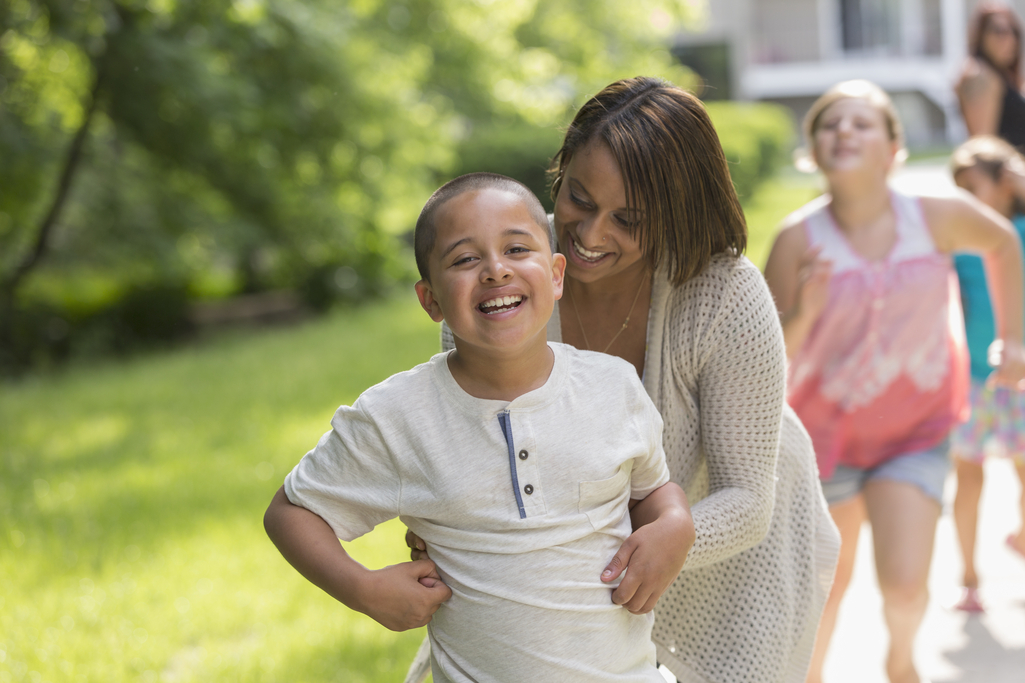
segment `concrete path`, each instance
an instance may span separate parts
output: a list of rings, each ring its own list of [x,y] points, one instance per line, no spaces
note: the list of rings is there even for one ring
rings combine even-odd
[[[990,460],[985,467],[985,481],[981,504],[976,563],[980,576],[980,594],[987,611],[982,616],[971,616],[950,608],[959,596],[962,566],[950,509],[955,489],[953,476],[948,478],[943,515],[939,524],[929,584],[932,598],[915,649],[916,663],[924,681],[935,683],[1025,683],[1025,559],[1009,550],[1003,541],[1020,523],[1017,505],[1019,486],[1012,466],[1007,460]],[[841,606],[838,623],[824,671],[826,683],[871,683],[885,681],[884,660],[887,642],[873,560],[871,534],[867,526],[863,529],[852,583]],[[942,162],[910,165],[893,178],[895,186],[909,192],[928,195],[947,195],[954,186]]]
[[[953,476],[948,478],[945,509],[938,528],[929,584],[931,601],[915,647],[916,663],[924,681],[939,683],[1025,683],[1025,559],[1014,553],[1003,543],[1008,534],[1016,530],[1020,519],[1017,510],[1018,482],[1011,463],[1002,459],[989,461],[985,467],[985,481],[981,505],[976,562],[980,577],[980,595],[987,612],[980,616],[968,615],[951,608],[958,598],[962,566],[949,507],[955,490]],[[837,627],[826,663],[825,676],[826,683],[868,683],[885,680],[884,661],[887,642],[874,566],[871,532],[866,525],[862,532],[852,583],[841,606]]]

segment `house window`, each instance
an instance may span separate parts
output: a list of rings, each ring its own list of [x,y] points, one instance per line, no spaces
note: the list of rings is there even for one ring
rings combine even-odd
[[[900,25],[899,4],[886,0],[840,0],[841,12],[843,48],[845,52],[862,52],[892,54],[899,53]]]
[[[904,56],[938,55],[942,52],[941,15],[940,0],[838,0],[841,28],[840,35],[843,52],[851,55]]]

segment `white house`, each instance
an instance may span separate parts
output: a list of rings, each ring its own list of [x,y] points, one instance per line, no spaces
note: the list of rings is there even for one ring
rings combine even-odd
[[[867,78],[890,92],[905,124],[909,146],[918,147],[958,142],[964,138],[964,128],[952,88],[967,52],[967,22],[978,0],[709,0],[706,25],[678,36],[674,52],[707,81],[703,97],[775,101],[789,106],[800,120],[813,100],[830,86],[844,79]],[[1025,0],[1005,1],[1025,17]]]

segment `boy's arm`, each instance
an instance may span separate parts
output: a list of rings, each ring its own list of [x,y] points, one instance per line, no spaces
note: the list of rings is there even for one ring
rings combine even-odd
[[[677,484],[670,482],[653,491],[644,499],[630,502],[631,519],[634,531],[627,539],[602,573],[601,579],[605,582],[615,581],[627,567],[626,576],[612,594],[612,602],[625,606],[631,613],[640,614],[650,612],[661,595],[677,577],[695,540],[695,531],[686,494]]]
[[[264,523],[268,535],[284,557],[299,573],[333,597],[352,609],[366,614],[382,625],[394,631],[402,631],[426,625],[440,605],[451,596],[451,591],[441,580],[433,562],[427,559],[395,565],[379,570],[368,570],[349,556],[326,521],[314,513],[289,501],[282,486],[276,493],[265,514]]]

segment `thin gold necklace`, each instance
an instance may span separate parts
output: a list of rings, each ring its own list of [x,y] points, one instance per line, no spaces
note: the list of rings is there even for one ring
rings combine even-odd
[[[626,317],[620,328],[601,353],[607,353],[608,350],[616,340],[628,326],[631,316],[644,284],[644,279],[642,278],[634,299]],[[572,294],[571,289],[567,286],[567,290],[571,302],[572,302],[575,315],[585,343],[586,350],[591,350],[591,346],[581,321],[578,308]]]

